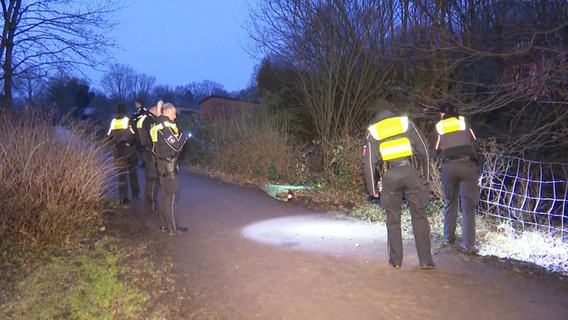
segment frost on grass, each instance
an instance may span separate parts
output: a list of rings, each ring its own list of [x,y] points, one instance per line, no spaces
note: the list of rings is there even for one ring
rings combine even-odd
[[[564,243],[560,237],[556,237],[536,231],[530,231],[518,232],[509,226],[501,225],[496,232],[488,232],[480,242],[479,251],[479,255],[495,256],[503,258],[509,258],[532,263],[543,267],[551,271],[563,273],[568,273],[568,243]]]

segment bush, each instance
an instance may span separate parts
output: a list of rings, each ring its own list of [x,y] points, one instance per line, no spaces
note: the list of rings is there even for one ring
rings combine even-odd
[[[327,148],[330,148],[329,152],[332,156],[330,163],[329,174],[327,179],[329,191],[333,194],[335,198],[341,201],[349,199],[364,200],[367,194],[365,187],[365,183],[362,170],[362,140],[351,137],[345,137]]]
[[[294,157],[293,149],[285,130],[274,120],[264,113],[260,112],[250,116],[244,116],[235,118],[201,127],[201,133],[206,146],[206,150],[200,163],[206,163],[210,169],[218,170],[227,173],[274,181],[285,180],[289,176]]]
[[[111,189],[107,187],[113,173],[112,157],[107,154],[105,145],[96,143],[87,136],[85,128],[80,123],[73,125],[68,129],[51,125],[48,121],[36,114],[27,112],[20,115],[4,116],[0,121],[0,154],[2,158],[0,169],[3,178],[0,184],[0,239],[4,240],[9,239],[18,243],[32,243],[39,246],[57,246],[89,230],[93,230],[101,222],[102,200]]]

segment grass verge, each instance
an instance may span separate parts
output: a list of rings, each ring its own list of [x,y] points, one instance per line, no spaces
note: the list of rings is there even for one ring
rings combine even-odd
[[[76,255],[65,255],[53,258],[51,262],[42,266],[35,270],[23,281],[17,285],[18,296],[12,301],[7,303],[0,315],[4,319],[38,319],[42,318],[51,319],[63,318],[78,319],[132,319],[134,315],[140,312],[139,308],[148,297],[146,293],[137,289],[128,288],[119,280],[121,276],[129,272],[126,267],[119,264],[121,252],[112,238],[104,237],[96,243],[93,250],[84,251]]]
[[[183,318],[180,314],[187,314],[185,307],[178,298],[178,292],[172,272],[173,264],[161,244],[145,236],[144,226],[124,212],[115,212],[107,215],[106,229],[95,236],[85,239],[76,246],[55,252],[38,256],[28,249],[29,254],[23,254],[18,257],[11,255],[17,248],[4,246],[2,250],[2,262],[0,266],[4,274],[0,283],[0,291],[4,293],[0,298],[0,319],[150,319],[154,320]]]

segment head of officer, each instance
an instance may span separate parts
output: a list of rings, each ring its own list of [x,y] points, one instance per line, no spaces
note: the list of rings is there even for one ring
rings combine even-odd
[[[118,117],[122,117],[126,116],[127,112],[127,107],[125,103],[121,102],[117,104],[117,110],[116,114]]]
[[[396,110],[395,106],[390,102],[383,98],[379,98],[375,103],[373,107],[376,113],[372,123],[375,123],[385,119],[393,117],[398,116],[398,115],[395,110]]]
[[[444,102],[440,104],[439,109],[440,115],[442,119],[459,116],[459,115],[455,107],[451,104],[447,102]]]

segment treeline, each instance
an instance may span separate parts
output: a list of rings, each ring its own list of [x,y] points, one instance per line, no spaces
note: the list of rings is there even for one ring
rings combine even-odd
[[[132,106],[135,99],[140,98],[147,104],[162,99],[189,107],[195,107],[202,98],[212,94],[226,95],[234,97],[247,97],[249,89],[236,92],[228,92],[218,83],[208,80],[190,83],[174,88],[156,83],[155,77],[138,72],[128,65],[110,64],[113,60],[111,49],[116,46],[112,31],[118,24],[117,14],[124,8],[125,2],[121,0],[104,0],[93,2],[77,0],[60,1],[48,0],[29,1],[19,0],[2,1],[2,41],[0,41],[0,81],[2,88],[0,99],[1,110],[6,113],[28,108],[32,108],[48,112],[58,120],[63,117],[79,118],[87,112],[102,117],[107,117],[112,114],[117,102],[122,101]],[[100,84],[92,83],[85,76],[86,69],[107,70]]]
[[[208,80],[174,88],[156,84],[153,76],[136,72],[129,66],[117,64],[105,67],[104,51],[112,46],[108,30],[117,24],[110,17],[120,9],[113,0],[82,6],[80,1],[71,1],[77,6],[75,11],[59,7],[56,1],[42,0],[25,7],[20,0],[15,0],[3,9],[5,35],[0,46],[3,88],[2,108],[9,112],[14,105],[54,107],[59,115],[71,112],[81,114],[81,108],[88,106],[107,116],[117,100],[129,103],[140,97],[147,104],[160,98],[188,107],[194,106],[204,96],[214,94],[259,101],[280,121],[300,144],[316,141],[322,148],[322,166],[327,169],[333,162],[337,141],[362,134],[373,115],[373,104],[379,96],[389,99],[420,123],[426,134],[431,134],[437,117],[436,107],[442,102],[450,102],[471,119],[481,138],[496,138],[501,153],[535,159],[567,162],[568,104],[568,3],[564,0],[343,0],[260,0],[251,10],[247,27],[258,57],[262,59],[250,88],[236,93],[227,93],[220,85]],[[93,90],[88,82],[69,75],[86,66],[109,69],[102,82],[104,92]]]
[[[373,115],[373,103],[379,97],[385,97],[400,107],[401,111],[418,119],[427,135],[433,132],[432,125],[438,119],[437,106],[445,101],[455,104],[461,113],[470,117],[482,138],[496,138],[501,152],[536,159],[566,161],[568,122],[568,2],[563,0],[507,1],[500,0],[424,1],[394,0],[385,1],[375,0],[320,1],[316,0],[262,0],[251,14],[250,34],[264,56],[257,78],[258,89],[265,101],[288,121],[288,127],[305,141],[317,140],[328,146],[324,162],[330,164],[333,158],[333,144],[344,137],[361,134]]]
[[[210,80],[206,80],[199,82],[191,82],[185,85],[173,87],[156,83],[155,77],[136,72],[131,66],[119,64],[113,64],[101,80],[102,89],[92,85],[88,80],[72,76],[58,76],[45,79],[41,78],[17,79],[14,83],[13,111],[25,109],[30,109],[43,112],[50,115],[57,122],[64,118],[79,119],[87,118],[97,120],[109,119],[115,113],[118,102],[125,102],[134,111],[134,100],[141,99],[146,106],[161,100],[168,101],[180,106],[197,109],[201,100],[211,95],[216,95],[246,99],[256,99],[253,88],[234,92],[227,92],[221,84]]]

